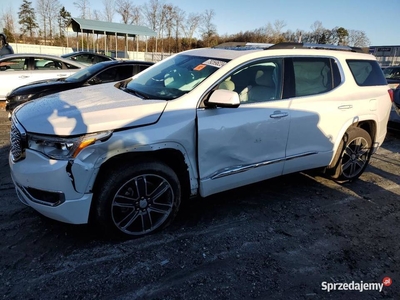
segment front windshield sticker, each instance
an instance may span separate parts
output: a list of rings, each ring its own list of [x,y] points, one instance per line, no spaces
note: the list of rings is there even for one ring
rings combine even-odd
[[[199,71],[200,71],[206,67],[206,65],[205,64],[201,64],[197,66],[192,70]]]
[[[213,66],[219,68],[224,66],[227,62],[211,59],[206,60],[208,61],[203,62],[203,64]]]

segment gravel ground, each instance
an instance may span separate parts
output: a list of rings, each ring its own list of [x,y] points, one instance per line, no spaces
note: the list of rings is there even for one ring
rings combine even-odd
[[[0,112],[0,298],[7,299],[225,299],[400,299],[400,232],[398,228],[400,213],[400,134],[389,133],[383,147],[371,158],[371,164],[357,182],[341,185],[322,177],[316,172],[299,173],[274,179],[202,199],[196,199],[185,202],[173,224],[162,232],[139,239],[123,241],[105,239],[91,226],[73,226],[46,219],[18,201],[10,177],[7,158],[9,146],[9,122],[4,111]],[[382,283],[389,276],[393,284],[383,287],[381,291],[352,291],[332,290],[328,292],[324,287],[346,288],[345,282],[352,288],[364,283]]]

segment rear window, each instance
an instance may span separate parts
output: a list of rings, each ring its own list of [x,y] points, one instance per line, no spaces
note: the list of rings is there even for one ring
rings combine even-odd
[[[347,63],[357,84],[360,86],[368,86],[387,85],[387,82],[379,65],[377,61],[371,60],[347,60]]]

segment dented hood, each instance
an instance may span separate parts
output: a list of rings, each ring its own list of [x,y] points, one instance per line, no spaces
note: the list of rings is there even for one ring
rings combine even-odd
[[[115,87],[115,83],[79,88],[51,95],[31,101],[17,108],[14,112],[15,116],[21,124],[28,132],[63,136],[78,135],[87,133],[131,127],[136,126],[141,126],[157,122],[167,103],[165,100],[145,100],[123,91]]]

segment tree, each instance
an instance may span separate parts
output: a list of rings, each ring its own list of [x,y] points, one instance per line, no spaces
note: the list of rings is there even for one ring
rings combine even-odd
[[[38,26],[36,19],[34,8],[32,7],[32,3],[27,0],[23,0],[23,2],[18,13],[19,19],[19,23],[21,26],[20,30],[21,30],[23,37],[27,32],[32,39],[33,36],[33,32]]]
[[[358,47],[367,47],[370,45],[370,41],[366,35],[364,31],[356,30],[349,30],[348,33],[349,33],[348,38],[348,44],[349,46]]]
[[[12,10],[11,7],[8,10],[8,11],[3,12],[1,16],[0,17],[1,23],[0,32],[2,27],[3,28],[3,32],[7,37],[7,42],[15,42],[14,34],[15,32],[14,20],[13,15],[14,15]]]
[[[192,40],[195,32],[198,30],[201,23],[202,17],[202,15],[198,13],[192,13],[188,15],[188,17],[184,19],[182,26],[185,38],[189,40],[190,44]]]
[[[49,24],[49,30],[50,38],[51,42],[53,39],[53,35],[54,27],[53,29],[54,24],[54,20],[58,20],[59,10],[60,12],[61,6],[59,0],[47,0],[47,16]]]
[[[155,50],[157,53],[157,43],[158,39],[157,37],[160,37],[162,29],[163,19],[164,15],[163,17],[162,10],[163,4],[161,1],[157,0],[151,0],[143,6],[144,17],[146,18],[147,23],[149,27],[157,33],[157,34],[155,42]]]
[[[212,21],[215,16],[215,11],[211,9],[212,10],[206,10],[203,15],[204,18],[201,30],[202,30],[202,36],[208,48],[209,47],[213,45],[213,39],[215,36],[217,32],[215,24]]]
[[[104,10],[104,16],[106,21],[108,22],[112,22],[114,17],[115,11],[114,1],[112,0],[103,0]]]
[[[60,9],[59,13],[58,22],[59,27],[60,37],[62,40],[65,36],[65,32],[66,26],[69,21],[71,18],[71,13],[66,10],[64,6]]]
[[[337,44],[340,45],[347,45],[347,38],[349,35],[348,31],[345,28],[341,27],[339,27],[334,29],[335,34],[336,32],[337,40]]]
[[[116,12],[121,15],[122,19],[122,22],[125,24],[129,24],[131,16],[131,11],[133,10],[134,6],[131,0],[116,0]]]
[[[84,19],[88,18],[89,19],[91,18],[90,7],[90,1],[88,0],[78,0],[75,2],[73,2],[74,6],[78,8],[79,11],[80,9],[80,13],[79,17],[80,17]]]

